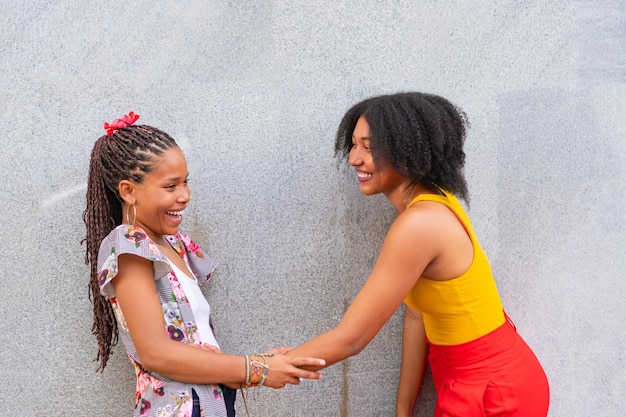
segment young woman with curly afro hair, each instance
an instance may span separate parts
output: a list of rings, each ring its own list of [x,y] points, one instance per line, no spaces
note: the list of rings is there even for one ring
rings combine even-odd
[[[405,309],[402,342],[402,356],[395,417],[412,417],[426,367],[429,361],[437,394],[435,416],[516,416],[539,417],[548,415],[549,389],[546,376],[534,353],[522,339],[504,310],[488,260],[478,241],[467,214],[457,197],[468,202],[468,192],[463,170],[465,155],[463,148],[468,123],[465,114],[448,100],[435,95],[414,92],[372,97],[353,106],[344,116],[338,128],[335,146],[336,154],[355,168],[361,192],[366,195],[382,193],[397,211],[397,217],[391,226],[370,276],[337,326],[287,353],[324,358],[327,366],[357,354],[368,344],[404,301]]]

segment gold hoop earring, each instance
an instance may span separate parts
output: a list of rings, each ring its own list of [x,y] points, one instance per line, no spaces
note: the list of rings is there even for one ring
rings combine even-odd
[[[136,220],[136,208],[134,204],[131,204],[131,205],[126,213],[126,218],[127,224],[131,224],[134,225]],[[133,211],[133,220],[134,221],[130,222],[130,207],[132,207]]]

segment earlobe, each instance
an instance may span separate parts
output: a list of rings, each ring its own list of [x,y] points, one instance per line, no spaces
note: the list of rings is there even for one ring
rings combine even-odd
[[[135,204],[136,199],[135,196],[135,187],[130,181],[126,180],[122,180],[118,185],[118,191],[121,197],[125,203],[131,205]]]

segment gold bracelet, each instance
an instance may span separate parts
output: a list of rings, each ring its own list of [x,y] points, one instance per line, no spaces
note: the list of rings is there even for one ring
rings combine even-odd
[[[245,355],[245,377],[244,384],[245,386],[249,386],[250,384],[250,357],[247,355]]]

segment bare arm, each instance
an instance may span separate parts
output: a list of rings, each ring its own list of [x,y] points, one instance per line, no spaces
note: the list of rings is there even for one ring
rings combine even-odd
[[[238,384],[244,381],[246,364],[244,356],[229,355],[172,340],[166,333],[162,310],[152,273],[151,261],[132,255],[119,255],[119,273],[112,281],[119,304],[123,312],[127,325],[143,366],[148,370],[176,380],[191,383],[215,383]],[[305,366],[320,366],[324,362],[317,359],[277,355],[267,358],[270,370],[265,385],[276,388],[281,387],[288,383],[297,384],[300,378],[320,379],[321,375],[298,368]]]
[[[400,377],[396,403],[396,417],[412,417],[414,414],[414,408],[423,379],[426,367],[428,349],[425,334],[422,314],[406,306],[405,311],[402,339],[402,356]]]
[[[327,366],[357,354],[368,344],[397,309],[425,269],[436,256],[437,248],[429,237],[435,230],[428,216],[419,215],[407,215],[403,214],[399,216],[391,227],[386,238],[375,266],[370,276],[337,327],[317,337],[290,351],[288,355],[311,356],[325,359]]]

